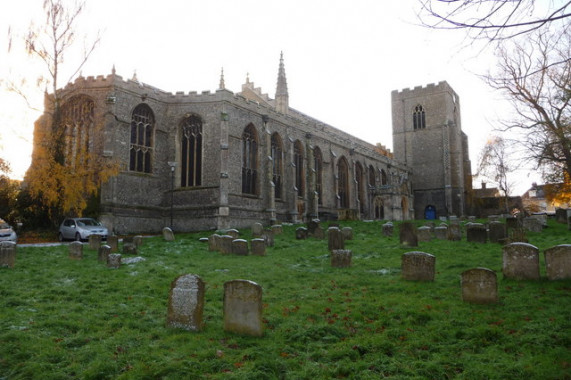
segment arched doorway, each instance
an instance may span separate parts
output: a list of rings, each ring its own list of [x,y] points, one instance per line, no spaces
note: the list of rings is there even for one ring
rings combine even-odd
[[[436,219],[436,210],[435,206],[431,205],[427,205],[424,212],[424,218],[427,220],[432,220]]]

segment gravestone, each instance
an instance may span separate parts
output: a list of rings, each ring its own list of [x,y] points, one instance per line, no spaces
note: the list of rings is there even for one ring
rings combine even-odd
[[[528,217],[523,219],[523,228],[528,231],[533,232],[542,232],[543,228],[542,222],[539,219],[531,217]]]
[[[489,238],[490,242],[494,243],[498,243],[499,242],[503,243],[507,237],[507,229],[505,224],[498,221],[494,221],[489,223]]]
[[[246,335],[259,336],[263,336],[262,311],[262,290],[261,286],[252,281],[242,280],[232,280],[224,283],[224,330],[230,332]]]
[[[454,223],[449,225],[448,230],[448,240],[451,241],[461,241],[462,239],[462,232],[460,224],[456,223]]]
[[[126,255],[136,255],[138,254],[138,250],[136,245],[133,243],[123,243],[122,253]]]
[[[547,227],[547,215],[545,214],[534,214],[529,217],[539,220],[542,226],[543,227]]]
[[[467,227],[467,241],[469,242],[486,243],[487,241],[487,232],[486,228],[483,224],[479,223],[473,223]]]
[[[394,227],[392,223],[389,222],[382,225],[382,232],[383,236],[388,237],[392,237],[393,235]]]
[[[81,260],[83,257],[83,245],[80,241],[75,241],[70,243],[68,247],[69,253],[69,258],[72,259],[77,260]]]
[[[118,251],[119,241],[118,236],[114,235],[109,235],[107,238],[107,245],[111,248],[111,252],[116,252]]]
[[[425,226],[428,226],[429,227],[431,232],[434,233],[435,225],[436,224],[432,221],[427,221],[426,223],[425,221]]]
[[[163,239],[166,241],[174,241],[175,239],[174,233],[173,233],[172,229],[168,227],[164,227],[162,231]]]
[[[273,247],[275,244],[275,238],[274,240],[275,233],[273,228],[270,230],[266,230],[262,233],[262,237],[264,240],[267,247]]]
[[[283,230],[282,225],[272,225],[271,228],[272,232],[276,235],[279,235],[283,233]]]
[[[229,235],[221,235],[219,239],[219,244],[218,246],[219,252],[223,254],[223,255],[227,255],[232,254],[232,241],[235,240],[233,236]]]
[[[562,223],[563,224],[567,223],[567,209],[557,208],[555,211],[555,218],[558,223]]]
[[[125,236],[123,239],[123,244],[133,244],[134,242],[134,236]]]
[[[100,246],[102,241],[102,237],[101,235],[93,234],[88,237],[88,243],[89,249],[94,250],[98,250],[98,249]]]
[[[211,251],[219,251],[219,249],[220,235],[216,234],[212,234],[208,239],[208,250]]]
[[[480,304],[498,303],[497,276],[495,272],[486,268],[475,268],[463,272],[461,278],[462,298],[464,302]]]
[[[143,245],[143,237],[140,235],[135,235],[133,238],[133,244],[138,248]],[[170,241],[172,240],[168,240],[165,236],[165,240]],[[173,236],[173,241],[174,239],[174,234]],[[164,231],[163,229],[163,233],[164,235]]]
[[[307,223],[307,228],[308,234],[309,236],[313,236],[315,232],[315,230],[319,228],[320,227],[320,223],[319,219],[313,219]]]
[[[401,260],[401,275],[404,280],[421,281],[434,281],[435,273],[435,256],[427,253],[416,251],[408,252],[402,255]]]
[[[298,227],[296,230],[296,239],[299,240],[304,240],[306,239],[308,235],[308,231],[307,228],[303,227]]]
[[[200,239],[199,237],[199,242],[204,243],[208,243],[209,239],[208,237],[201,237]]]
[[[448,236],[448,228],[446,227],[438,226],[440,227],[435,227],[434,232],[436,239],[441,240],[447,240]]]
[[[200,331],[203,327],[203,315],[204,305],[205,285],[203,281],[199,276],[191,274],[185,274],[176,278],[171,284],[169,294],[167,314],[167,327],[174,328],[178,328],[190,331]]]
[[[236,229],[229,229],[225,231],[225,234],[228,235],[232,236],[234,239],[238,239],[240,234],[238,230]]]
[[[333,267],[341,268],[350,267],[351,265],[352,255],[352,251],[350,250],[333,250],[332,249],[330,259],[332,268]]]
[[[111,252],[111,247],[108,245],[101,245],[98,250],[98,261],[100,262],[107,263],[107,258],[108,256]]]
[[[521,227],[521,223],[519,218],[515,217],[510,217],[506,218],[506,225],[508,229],[512,229],[516,228]]]
[[[259,256],[265,256],[266,254],[266,244],[264,239],[262,238],[251,239],[251,249],[252,255]]]
[[[571,209],[568,209],[567,212],[568,228],[569,231],[571,231]]]
[[[329,251],[336,250],[341,250],[345,248],[344,243],[344,237],[342,231],[337,227],[329,227],[328,230],[328,247]]]
[[[417,229],[417,233],[418,241],[421,242],[428,242],[432,240],[432,232],[430,227],[428,226],[422,226]]]
[[[500,216],[498,215],[489,215],[488,217],[488,221],[489,223],[494,222],[499,222]]]
[[[345,240],[353,240],[353,229],[350,227],[344,227],[341,229],[344,239]]]
[[[107,255],[107,267],[109,268],[116,269],[120,268],[121,264],[121,259],[122,255],[120,254],[114,253]]]
[[[251,230],[252,236],[255,238],[261,237],[261,235],[263,231],[263,226],[261,223],[257,222],[252,225]]]
[[[325,238],[325,232],[321,226],[318,226],[315,230],[313,234],[313,236],[315,239],[322,240]]]
[[[512,229],[509,235],[508,241],[511,243],[518,242],[523,242],[527,244],[528,240],[526,236],[525,229],[522,227],[518,227],[513,229]]]
[[[248,243],[246,240],[242,239],[234,239],[232,242],[232,254],[236,255],[247,256],[249,253]]]
[[[400,240],[400,244],[411,247],[417,247],[418,243],[417,228],[413,223],[409,222],[403,222],[400,226],[399,236]]]
[[[502,270],[504,277],[519,280],[537,280],[540,278],[539,263],[539,252],[538,248],[530,244],[517,242],[503,246],[503,263]]]
[[[546,268],[547,278],[550,280],[559,280],[571,278],[571,244],[562,244],[550,248],[544,251]]]
[[[14,268],[15,264],[16,255],[17,249],[17,243],[9,241],[0,242],[0,267]]]

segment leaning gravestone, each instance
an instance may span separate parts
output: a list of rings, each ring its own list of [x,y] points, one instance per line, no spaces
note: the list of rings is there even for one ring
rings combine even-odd
[[[260,238],[263,231],[263,226],[261,223],[257,222],[252,225],[251,230],[252,236],[255,238]]]
[[[516,242],[503,246],[503,261],[502,270],[504,277],[519,280],[537,280],[540,278],[539,263],[539,251],[537,247],[527,243]]]
[[[411,247],[417,247],[418,243],[417,228],[413,223],[409,222],[403,222],[400,226],[399,236],[400,240],[400,244]]]
[[[337,227],[329,227],[328,230],[328,247],[329,251],[343,249],[345,248],[344,243],[344,237],[342,231]]]
[[[345,240],[353,240],[353,229],[350,227],[344,227],[341,229],[344,239]]]
[[[179,328],[191,331],[200,331],[203,327],[203,315],[204,305],[205,285],[203,281],[199,276],[191,274],[187,274],[177,277],[171,284],[169,295],[167,314],[167,327],[174,328]]]
[[[100,246],[102,241],[102,237],[101,235],[93,234],[88,237],[88,241],[89,249],[94,250],[98,250],[98,249]]]
[[[227,255],[232,254],[232,241],[235,240],[233,236],[229,235],[222,235],[219,239],[219,245],[218,247],[221,254]]]
[[[404,280],[421,281],[434,281],[435,273],[435,256],[427,253],[416,251],[408,252],[402,255],[401,260],[401,275]]]
[[[108,245],[101,245],[98,250],[98,261],[105,263],[107,262],[107,258],[108,256],[111,252],[111,247]]]
[[[550,248],[544,251],[547,276],[549,280],[559,280],[571,278],[571,244],[562,244]]]
[[[216,234],[212,234],[208,239],[208,250],[211,251],[218,251],[219,249],[219,247],[220,235]]]
[[[68,247],[69,253],[69,258],[72,259],[77,260],[81,260],[83,257],[83,245],[82,243],[78,241],[73,241],[75,242],[70,243]]]
[[[489,223],[489,240],[493,243],[504,242],[507,237],[507,229],[505,224],[498,221],[494,221]]]
[[[0,267],[14,268],[15,264],[16,255],[17,249],[17,243],[9,241],[0,242]]]
[[[462,232],[460,224],[456,223],[454,223],[449,225],[448,230],[448,240],[453,241],[461,241],[462,239]]]
[[[256,336],[263,336],[262,311],[262,290],[261,286],[252,281],[242,280],[235,280],[224,283],[224,330],[230,332],[247,335]]]
[[[449,227],[445,226],[434,227],[434,232],[436,239],[441,240],[447,240],[448,236],[448,228]]]
[[[392,237],[393,235],[394,227],[392,223],[389,222],[382,225],[382,232],[383,236],[388,237]]]
[[[307,228],[303,227],[298,227],[296,230],[296,239],[299,240],[304,240],[306,239],[308,235],[308,231]]]
[[[464,302],[482,304],[498,303],[497,276],[495,272],[486,268],[475,268],[463,272],[461,278],[462,298]]]
[[[246,240],[242,239],[234,239],[232,242],[232,254],[237,255],[243,256],[247,256],[249,253],[248,243]]]
[[[111,252],[117,252],[118,250],[118,236],[114,235],[109,235],[107,238],[107,245],[111,248]]]
[[[352,251],[350,250],[332,250],[330,259],[332,268],[333,267],[340,268],[351,267]]]
[[[467,241],[469,242],[486,243],[487,241],[487,232],[486,228],[483,224],[479,223],[473,223],[467,227]]]
[[[167,227],[164,227],[162,231],[163,239],[166,241],[174,241],[175,239],[174,234],[171,228]]]
[[[109,254],[107,257],[107,267],[109,268],[116,269],[120,268],[121,264],[121,254]]]
[[[422,226],[417,229],[417,233],[418,241],[421,242],[428,242],[432,240],[432,232],[430,226]]]
[[[266,244],[264,239],[262,238],[255,238],[250,241],[252,255],[259,256],[265,256],[266,254]]]

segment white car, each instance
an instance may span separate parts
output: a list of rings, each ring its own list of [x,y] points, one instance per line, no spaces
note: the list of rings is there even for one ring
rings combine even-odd
[[[16,233],[10,225],[4,221],[5,220],[0,219],[0,242],[4,241],[8,241],[12,242],[17,243],[17,235]]]
[[[101,235],[104,240],[108,237],[108,229],[95,219],[89,218],[66,218],[60,225],[58,237],[60,241],[69,240],[75,240],[79,241],[88,239],[90,235]]]

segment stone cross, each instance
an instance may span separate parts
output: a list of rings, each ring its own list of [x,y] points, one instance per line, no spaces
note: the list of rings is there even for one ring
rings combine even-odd
[[[17,249],[17,243],[9,241],[0,242],[0,267],[14,268],[15,264],[16,255]]]
[[[69,253],[69,258],[72,259],[77,260],[81,260],[83,257],[83,245],[82,243],[78,241],[73,241],[75,242],[70,243],[68,247]]]
[[[230,332],[246,335],[259,336],[263,336],[262,309],[262,290],[261,286],[252,281],[242,280],[234,280],[224,283],[224,330]]]
[[[408,252],[402,255],[401,260],[401,275],[404,280],[421,281],[434,281],[435,273],[435,256],[427,253],[416,251]]]
[[[170,287],[167,314],[167,327],[174,328],[179,328],[191,331],[200,331],[203,327],[203,315],[204,305],[205,285],[203,281],[199,276],[191,274],[184,274],[173,280]]]
[[[537,280],[540,278],[539,263],[539,251],[537,247],[527,243],[516,242],[503,246],[503,260],[502,271],[505,278],[508,278],[520,280]]]
[[[550,248],[544,251],[546,268],[547,276],[549,280],[559,280],[571,278],[571,244],[562,244]]]
[[[461,275],[462,298],[464,302],[482,304],[498,303],[497,276],[495,272],[486,268],[475,268],[464,271]]]

